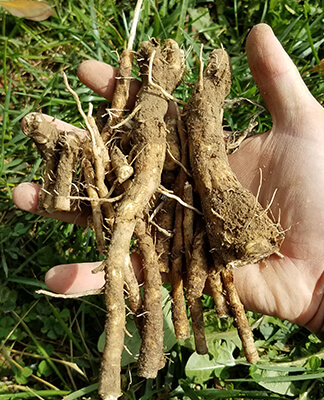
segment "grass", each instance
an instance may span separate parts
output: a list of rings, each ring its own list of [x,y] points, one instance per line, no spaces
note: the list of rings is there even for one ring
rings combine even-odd
[[[82,398],[97,399],[96,391],[105,312],[102,298],[94,297],[72,300],[47,299],[33,292],[42,285],[45,272],[56,264],[96,260],[95,241],[91,231],[70,224],[49,220],[17,210],[12,203],[12,189],[20,182],[40,180],[42,166],[36,150],[20,130],[20,121],[29,111],[40,110],[81,127],[81,121],[73,100],[63,86],[62,71],[67,72],[70,83],[76,90],[86,109],[89,102],[96,104],[101,98],[82,85],[76,77],[76,69],[83,60],[95,58],[117,66],[117,55],[126,45],[135,1],[69,0],[52,0],[56,15],[48,20],[38,23],[16,18],[0,9],[0,133],[0,251],[1,261],[0,306],[0,399],[73,399]],[[265,366],[261,368],[247,365],[242,357],[239,341],[231,320],[221,321],[215,317],[212,300],[205,296],[204,303],[206,327],[210,356],[198,356],[193,352],[193,341],[175,342],[169,324],[169,302],[166,294],[165,327],[168,338],[168,362],[155,381],[137,378],[135,364],[125,356],[122,379],[125,399],[303,399],[324,399],[324,351],[318,339],[307,330],[277,318],[248,313]],[[323,2],[300,2],[296,0],[258,2],[253,0],[205,2],[201,1],[144,0],[135,46],[150,37],[173,37],[186,49],[193,47],[187,58],[187,81],[197,77],[197,55],[200,41],[204,43],[205,57],[211,49],[222,44],[231,54],[234,75],[230,98],[242,96],[257,101],[261,100],[248,68],[244,47],[246,37],[252,26],[260,22],[269,23],[296,64],[313,95],[323,104],[324,76],[314,70],[323,57]],[[225,123],[233,130],[244,130],[255,110],[253,106],[243,106],[225,111]],[[271,117],[265,112],[258,119],[258,131],[271,128]],[[180,87],[176,95],[184,99],[188,98],[188,89]],[[134,335],[134,340],[127,343],[128,348],[135,351],[139,343]]]

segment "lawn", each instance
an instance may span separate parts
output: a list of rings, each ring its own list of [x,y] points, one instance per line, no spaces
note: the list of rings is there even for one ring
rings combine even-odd
[[[1,266],[0,293],[0,399],[97,399],[97,387],[105,317],[104,301],[101,295],[71,300],[55,299],[36,294],[35,290],[43,287],[44,276],[50,267],[58,264],[99,260],[92,230],[26,213],[16,208],[12,201],[12,189],[21,182],[40,182],[43,164],[33,144],[21,131],[20,122],[30,111],[41,111],[82,128],[82,121],[72,96],[66,91],[62,76],[63,70],[87,111],[90,101],[95,107],[102,99],[78,81],[76,70],[82,61],[92,58],[118,66],[118,56],[127,44],[135,1],[85,0],[50,0],[56,15],[41,23],[14,17],[0,7],[0,135],[0,244]],[[200,357],[193,351],[193,339],[176,342],[170,321],[170,302],[167,284],[163,290],[167,363],[156,379],[145,380],[136,376],[136,362],[129,352],[136,354],[141,343],[130,317],[126,328],[134,337],[126,337],[126,348],[122,361],[122,386],[125,399],[313,399],[324,399],[324,349],[319,339],[304,328],[274,317],[247,312],[262,363],[252,366],[246,363],[232,319],[218,319],[215,313],[213,300],[205,295],[203,301],[205,326],[210,353]],[[135,40],[135,49],[143,39],[155,38],[174,38],[187,53],[185,81],[193,82],[197,79],[199,46],[203,42],[205,54],[223,45],[230,55],[233,65],[233,81],[230,99],[241,97],[263,103],[249,70],[245,52],[245,40],[251,28],[262,21],[269,24],[295,63],[315,98],[322,104],[324,100],[324,75],[318,67],[323,56],[324,1],[268,0],[262,3],[255,0],[230,1],[164,0],[144,0]],[[226,109],[224,123],[233,131],[244,131],[258,108],[252,103]],[[270,114],[265,110],[257,119],[256,133],[268,130],[271,126]],[[176,96],[184,100],[190,95],[187,85],[177,89]]]

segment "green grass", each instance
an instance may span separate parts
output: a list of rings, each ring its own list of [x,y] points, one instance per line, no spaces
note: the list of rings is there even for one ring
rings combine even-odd
[[[64,69],[86,108],[89,101],[95,104],[102,99],[78,82],[75,70],[84,59],[97,59],[117,65],[117,53],[126,47],[135,1],[83,0],[52,0],[56,15],[48,20],[38,23],[16,18],[0,9],[0,207],[0,246],[1,268],[0,293],[0,399],[59,399],[66,395],[69,400],[83,398],[98,399],[96,394],[100,356],[100,337],[103,331],[105,315],[103,299],[99,297],[70,300],[48,299],[35,294],[35,289],[42,286],[45,271],[56,264],[98,259],[93,235],[90,230],[28,214],[16,209],[12,202],[12,189],[20,182],[40,180],[42,166],[38,155],[31,142],[20,132],[20,121],[29,111],[40,110],[78,126],[82,125],[74,101],[65,89],[61,75]],[[276,318],[248,313],[264,363],[263,367],[252,367],[244,362],[239,341],[231,320],[221,321],[216,318],[211,298],[205,297],[204,304],[207,337],[210,350],[210,356],[198,356],[194,353],[192,340],[175,344],[168,324],[165,328],[169,339],[168,362],[155,380],[145,380],[136,376],[136,365],[129,360],[124,362],[122,384],[126,399],[303,399],[324,399],[324,352],[320,341],[305,329]],[[242,96],[257,101],[261,100],[248,68],[244,47],[247,35],[252,26],[260,22],[270,24],[302,74],[306,83],[316,98],[323,104],[324,76],[311,71],[323,57],[323,1],[301,2],[294,0],[261,2],[254,0],[206,2],[202,1],[144,0],[135,46],[152,36],[175,38],[185,50],[193,47],[187,58],[187,81],[194,81],[197,75],[197,55],[200,42],[204,42],[204,55],[214,48],[223,45],[231,55],[234,74],[231,98]],[[233,130],[244,130],[255,110],[253,106],[242,106],[225,111],[225,123]],[[271,118],[266,111],[258,119],[258,131],[271,128]],[[177,96],[186,99],[190,93],[184,85],[178,89]],[[139,343],[137,338],[127,343],[130,349],[136,349]],[[166,306],[166,324],[169,317]]]

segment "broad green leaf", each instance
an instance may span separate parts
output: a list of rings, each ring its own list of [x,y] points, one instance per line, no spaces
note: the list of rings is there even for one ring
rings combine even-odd
[[[279,382],[281,381],[276,382],[275,379],[277,377],[288,376],[288,372],[281,371],[267,370],[258,370],[258,372],[250,373],[251,376],[254,377],[254,373],[259,385],[275,393],[290,396],[295,396],[296,392],[294,385],[290,382]],[[269,382],[258,380],[264,378],[274,378],[274,382]]]
[[[199,33],[203,33],[207,40],[211,41],[211,45],[215,43],[212,37],[213,36],[208,33],[208,31],[214,31],[216,30],[216,26],[209,13],[207,8],[205,7],[200,7],[196,9],[192,8],[188,9],[189,14],[192,20],[194,21],[192,25]]]
[[[29,378],[32,373],[33,372],[31,368],[27,366],[21,361],[20,364],[22,364],[17,370],[15,374],[15,378],[16,382],[20,385],[24,385],[28,383],[29,379]]]
[[[309,366],[312,371],[312,372],[316,372],[321,366],[321,359],[319,357],[313,356],[309,359],[308,364]]]
[[[274,399],[278,400],[279,398],[277,395],[271,396],[268,391],[260,390],[252,390],[240,389],[242,390],[226,388],[222,389],[193,389],[190,384],[184,380],[180,378],[179,382],[182,389],[188,396],[191,400],[200,400],[231,399],[254,399],[252,400],[261,399]]]
[[[23,17],[30,20],[37,21],[41,21],[45,20],[54,14],[52,8],[48,2],[43,2],[32,0],[13,0],[9,1],[0,1],[0,5],[3,7],[13,15],[17,17]]]
[[[185,372],[187,377],[193,378],[196,383],[202,383],[210,379],[213,373],[216,368],[223,367],[223,365],[219,365],[219,363],[208,354],[202,355],[198,355],[195,351],[190,357],[187,363],[185,368]]]
[[[192,377],[198,383],[202,383],[211,378],[210,377],[215,375],[219,377],[221,373],[225,367],[234,366],[236,362],[233,356],[233,352],[236,347],[234,343],[230,341],[220,341],[216,340],[212,345],[210,349],[210,354],[202,355],[198,355],[196,352],[191,355],[187,363],[185,370],[187,377]]]
[[[52,371],[52,369],[46,361],[47,360],[43,360],[39,363],[37,371],[37,376],[42,377],[40,376],[49,377],[51,375]]]

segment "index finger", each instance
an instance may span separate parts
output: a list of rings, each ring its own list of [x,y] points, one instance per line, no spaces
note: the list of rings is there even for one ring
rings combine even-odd
[[[77,73],[80,80],[91,89],[101,96],[108,100],[112,100],[115,89],[116,79],[117,74],[118,70],[108,64],[94,60],[87,60],[82,63],[79,67]],[[127,105],[128,108],[133,108],[136,100],[136,95],[140,88],[141,82],[134,79],[130,84],[130,88],[129,99]]]

